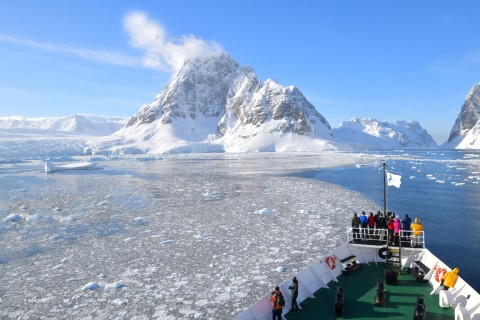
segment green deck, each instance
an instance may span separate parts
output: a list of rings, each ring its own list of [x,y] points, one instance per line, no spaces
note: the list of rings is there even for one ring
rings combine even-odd
[[[427,313],[426,318],[430,320],[435,319],[454,319],[454,310],[440,308],[438,302],[438,295],[429,295],[432,289],[427,283],[419,283],[409,274],[399,274],[397,286],[385,285],[386,297],[386,303],[384,307],[374,305],[377,281],[384,280],[385,264],[379,262],[378,266],[374,264],[366,265],[349,275],[342,275],[338,277],[338,282],[332,282],[328,284],[330,289],[323,288],[314,293],[316,299],[308,298],[300,304],[301,310],[297,313],[288,313],[285,319],[292,320],[315,319],[335,319],[334,308],[336,289],[339,285],[344,288],[344,319],[373,319],[377,318],[390,319],[412,319],[417,297],[424,297]]]

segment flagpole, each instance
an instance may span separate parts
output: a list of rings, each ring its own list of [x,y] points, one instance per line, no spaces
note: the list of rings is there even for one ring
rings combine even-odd
[[[386,166],[386,162],[384,159],[383,164],[384,182],[384,216],[387,217],[387,181]]]

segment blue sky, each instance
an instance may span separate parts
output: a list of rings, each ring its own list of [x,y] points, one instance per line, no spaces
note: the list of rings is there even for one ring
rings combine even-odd
[[[179,60],[193,52],[221,47],[242,65],[251,65],[261,81],[272,78],[284,85],[296,85],[334,127],[353,117],[371,117],[384,121],[417,120],[440,143],[447,138],[469,89],[480,80],[480,33],[478,28],[480,1],[294,1],[188,1],[184,0],[166,1],[33,1],[0,1],[0,116],[22,115],[31,117],[68,115],[82,113],[110,116],[130,116],[136,113],[142,104],[151,102],[177,67]]]

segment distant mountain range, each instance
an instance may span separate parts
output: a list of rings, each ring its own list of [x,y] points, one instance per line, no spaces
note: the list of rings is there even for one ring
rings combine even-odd
[[[99,136],[110,135],[124,126],[128,122],[128,118],[120,117],[105,117],[89,115],[71,115],[73,116],[59,117],[28,118],[20,116],[6,117],[0,117],[0,130],[5,130],[14,131],[18,133],[37,135],[42,134],[70,134],[94,136]]]
[[[93,153],[112,154],[216,152],[264,152],[344,150],[421,149],[439,147],[426,130],[416,121],[396,121],[392,123],[378,121],[372,118],[365,119],[353,118],[349,121],[342,122],[338,128],[332,128],[328,121],[305,97],[296,86],[285,87],[271,79],[259,82],[252,67],[242,67],[225,52],[189,61],[173,76],[153,102],[142,106],[135,116],[128,118],[76,115],[60,118],[0,117],[0,133],[9,131],[37,134],[42,133],[90,136],[86,144]],[[441,148],[480,149],[480,84],[476,84],[468,93],[448,140]]]

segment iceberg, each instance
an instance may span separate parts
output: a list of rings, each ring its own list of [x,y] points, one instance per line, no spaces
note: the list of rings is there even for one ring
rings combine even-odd
[[[45,172],[47,173],[51,173],[56,171],[73,170],[88,170],[103,169],[103,167],[102,166],[98,166],[96,163],[92,162],[87,162],[75,163],[60,165],[55,165],[49,162],[45,162]]]

